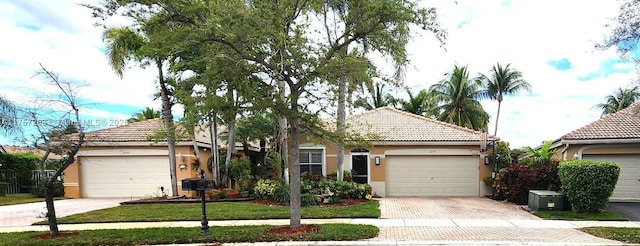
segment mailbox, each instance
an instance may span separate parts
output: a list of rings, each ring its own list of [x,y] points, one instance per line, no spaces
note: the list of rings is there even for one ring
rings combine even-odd
[[[188,178],[182,180],[182,190],[187,191],[198,190],[196,191],[214,189],[215,187],[215,181],[212,179],[189,178]]]

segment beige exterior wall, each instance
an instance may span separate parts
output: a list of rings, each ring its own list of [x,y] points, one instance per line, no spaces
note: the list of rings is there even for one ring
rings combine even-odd
[[[82,164],[79,157],[82,157],[82,152],[100,151],[109,152],[116,151],[123,152],[146,151],[167,151],[167,146],[110,146],[101,146],[99,147],[83,147],[80,151],[80,156],[76,156],[75,162],[68,167],[64,172],[64,182],[65,196],[72,198],[80,198],[82,193],[82,187],[81,180],[82,175],[80,165]],[[194,178],[200,176],[194,163],[195,159],[192,146],[176,146],[176,177],[178,181],[178,195],[188,194],[182,191],[181,186],[181,180],[187,178]],[[208,158],[211,156],[211,151],[207,147],[206,151],[202,148],[200,150],[201,164],[206,166]],[[188,167],[184,170],[180,170],[179,165],[183,163]],[[211,172],[205,167],[207,177],[212,177]]]
[[[384,183],[386,180],[386,171],[385,152],[391,150],[423,150],[427,151],[429,149],[451,149],[470,150],[474,152],[480,152],[480,146],[476,145],[408,145],[376,145],[369,148],[369,157],[370,183],[375,190],[380,189],[384,190]],[[318,141],[304,136],[300,136],[300,146],[322,145],[325,150],[326,160],[326,172],[327,174],[337,169],[337,148],[335,144],[327,141]],[[482,153],[478,158],[479,179],[478,182],[481,182],[480,187],[485,186],[481,179],[487,176],[491,176],[491,165],[484,165],[484,160],[483,156],[487,153]],[[350,163],[350,147],[345,150],[345,163]],[[380,156],[380,165],[375,165],[374,160],[376,156]]]
[[[618,144],[613,143],[609,144],[574,144],[570,145],[564,152],[560,151],[565,148],[565,145],[561,145],[560,147],[556,148],[558,150],[555,155],[557,159],[561,161],[566,160],[572,160],[575,154],[579,157],[586,154],[640,154],[640,144]]]

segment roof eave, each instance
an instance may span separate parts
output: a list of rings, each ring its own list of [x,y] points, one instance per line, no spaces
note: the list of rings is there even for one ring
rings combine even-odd
[[[631,143],[640,143],[640,138],[632,138],[628,139],[562,139],[560,142],[563,144],[610,144]]]
[[[416,141],[400,140],[396,140],[392,141],[390,140],[388,141],[374,141],[370,143],[373,145],[398,145],[402,146],[411,145],[426,145],[430,146],[439,145],[480,145],[480,141],[425,141]]]

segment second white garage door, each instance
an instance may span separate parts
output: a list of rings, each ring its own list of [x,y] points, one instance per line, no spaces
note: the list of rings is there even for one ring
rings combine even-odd
[[[478,166],[479,160],[477,156],[386,156],[386,196],[479,196],[479,173]]]
[[[621,167],[619,178],[611,198],[614,199],[640,199],[640,155],[634,154],[620,154],[618,155],[584,155],[583,159],[591,160],[616,162],[620,163]]]
[[[161,195],[160,187],[164,187],[165,191],[170,194],[171,187],[169,169],[169,164],[168,156],[130,156],[120,157],[83,157],[80,159],[81,163],[81,183],[82,197],[152,197]]]

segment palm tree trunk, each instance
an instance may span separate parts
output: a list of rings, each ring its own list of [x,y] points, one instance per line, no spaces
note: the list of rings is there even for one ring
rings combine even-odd
[[[213,179],[215,180],[216,186],[220,184],[219,161],[218,137],[217,128],[217,117],[215,113],[210,117],[210,135],[212,146],[211,150],[212,166],[212,171]]]
[[[501,100],[498,100],[498,106],[496,118],[495,127],[494,136],[497,136],[498,126],[498,122],[500,114],[501,104]]]
[[[175,141],[175,132],[173,120],[173,116],[171,110],[172,106],[170,101],[168,89],[164,77],[162,67],[162,61],[157,58],[156,65],[158,70],[160,89],[161,98],[162,104],[162,112],[165,126],[167,133],[167,140],[169,156],[169,161],[170,175],[172,190],[172,196],[177,196],[178,194],[176,171],[176,164]]]

